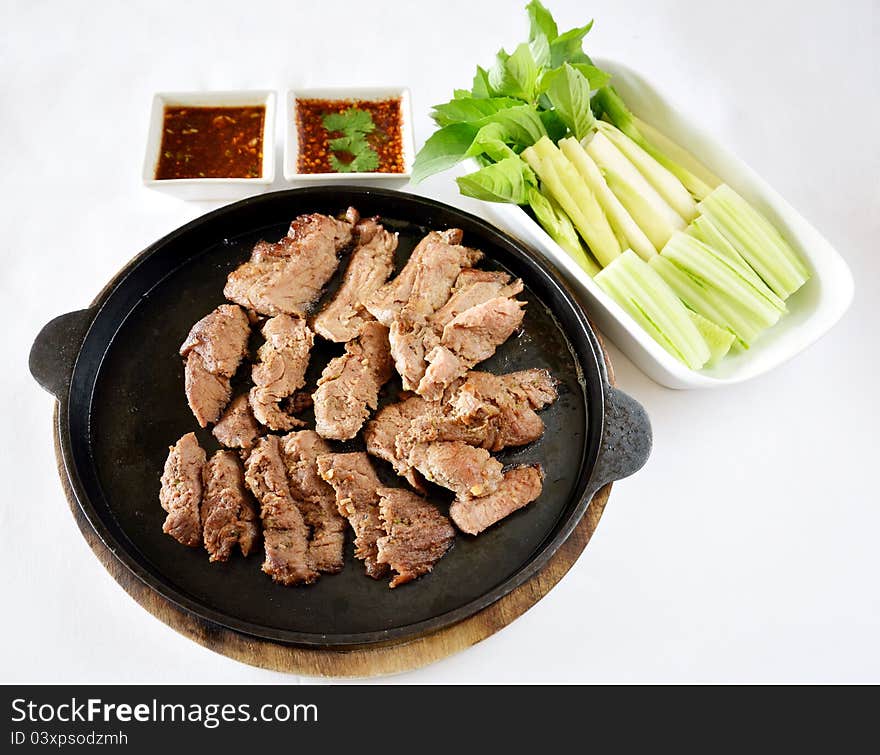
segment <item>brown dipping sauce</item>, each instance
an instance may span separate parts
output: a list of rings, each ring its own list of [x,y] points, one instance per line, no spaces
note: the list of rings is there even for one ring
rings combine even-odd
[[[323,124],[323,116],[332,113],[340,113],[351,108],[370,112],[375,127],[374,131],[366,136],[367,143],[378,153],[379,164],[374,172],[391,173],[404,173],[404,168],[401,117],[401,99],[397,97],[379,101],[369,100],[352,100],[296,99],[296,117],[299,147],[297,169],[298,173],[334,173],[330,160],[329,139],[340,134],[329,134]]]
[[[166,107],[164,111],[162,143],[155,174],[156,179],[217,178],[257,178],[262,174],[265,107]]]

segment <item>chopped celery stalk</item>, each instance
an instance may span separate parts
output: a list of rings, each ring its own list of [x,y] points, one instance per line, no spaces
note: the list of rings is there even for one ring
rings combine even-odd
[[[646,261],[658,253],[648,238],[608,186],[599,168],[577,139],[570,137],[559,142],[560,148],[593,192],[606,215],[616,235],[624,237],[626,244],[621,244],[622,248],[630,247]]]
[[[684,270],[661,254],[651,260],[650,265],[664,280],[681,300],[690,308],[716,324],[733,332],[742,346],[748,348],[760,334],[765,327],[748,313],[742,311],[731,297]]]
[[[709,348],[711,356],[706,366],[714,365],[729,352],[731,347],[736,339],[734,334],[728,330],[719,326],[691,309],[687,311]]]
[[[604,114],[606,118],[653,157],[662,165],[675,175],[695,198],[700,200],[710,193],[715,186],[708,183],[654,144],[641,132],[637,120],[614,89],[608,85],[599,89],[591,100]]]
[[[602,289],[627,311],[662,347],[692,369],[699,369],[710,359],[711,355],[709,348],[681,301],[654,270],[632,250],[625,250],[620,256],[598,274],[595,279]]]
[[[684,233],[676,233],[660,254],[688,272],[704,281],[710,286],[732,297],[742,312],[751,314],[764,327],[769,327],[777,322],[781,314],[780,310],[771,304],[762,296],[727,263],[724,258],[702,242]]]
[[[543,137],[531,147],[523,151],[522,155],[537,174],[552,196],[564,209],[596,259],[603,267],[620,255],[620,245],[602,209],[593,193],[581,178],[575,169],[549,138]]]
[[[709,246],[716,252],[724,257],[737,273],[746,280],[775,307],[782,312],[788,311],[784,302],[775,294],[748,264],[720,231],[714,221],[708,215],[702,215],[692,222],[688,229],[688,233]]]
[[[684,229],[686,225],[685,221],[675,212],[632,164],[603,133],[597,131],[585,146],[589,155],[602,170],[609,186],[657,250],[661,250],[674,231]],[[610,173],[617,174],[617,187],[624,193],[623,197],[607,178]]]
[[[596,125],[637,169],[670,206],[686,221],[692,221],[697,215],[696,204],[688,191],[678,178],[663,166],[635,142],[611,124],[601,121]]]
[[[587,253],[570,219],[561,207],[550,197],[544,195],[534,187],[530,187],[528,193],[528,201],[539,223],[555,242],[571,256],[590,277],[594,277],[601,269]]]
[[[700,162],[694,156],[651,125],[641,120],[638,116],[633,116],[633,123],[647,142],[671,160],[679,164],[681,168],[689,172],[697,179],[707,186],[709,190],[715,188],[723,182]]]
[[[800,288],[810,277],[809,271],[804,263],[768,220],[727,185],[722,184],[701,202],[699,207],[717,226],[719,230],[774,292],[783,300]]]

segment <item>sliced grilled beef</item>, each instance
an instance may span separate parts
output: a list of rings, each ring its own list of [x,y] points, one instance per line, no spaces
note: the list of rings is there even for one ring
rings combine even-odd
[[[428,367],[418,387],[418,393],[430,400],[438,400],[449,385],[469,369],[493,355],[498,345],[504,343],[521,324],[524,314],[522,308],[525,303],[503,296],[499,296],[472,307],[459,314],[446,324],[439,345],[434,347],[426,356]]]
[[[395,316],[409,300],[417,271],[423,259],[437,244],[458,245],[463,235],[460,229],[451,229],[441,232],[431,231],[415,248],[405,266],[398,276],[380,288],[364,302],[366,308],[375,318],[390,328]]]
[[[493,451],[499,451],[507,447],[525,445],[541,437],[544,429],[543,422],[536,412],[554,401],[557,397],[554,378],[544,369],[530,369],[498,376],[485,372],[471,371],[454,390],[443,412],[415,418],[408,430],[414,441],[461,441]]]
[[[318,382],[318,388],[313,395],[317,431],[322,437],[343,440],[354,438],[370,414],[377,406],[379,389],[390,379],[393,370],[388,341],[388,328],[374,320],[365,324],[360,336],[346,344],[345,354],[330,361]]]
[[[262,432],[259,424],[254,417],[247,394],[242,394],[234,398],[212,430],[212,434],[220,443],[228,448],[250,449]]]
[[[192,352],[186,358],[184,371],[185,381],[185,392],[188,403],[199,425],[203,427],[218,420],[230,399],[232,391],[230,378],[210,372],[205,366],[203,358],[197,352]]]
[[[305,374],[314,337],[305,320],[287,315],[279,315],[268,320],[261,330],[266,340],[258,351],[258,363],[251,369],[254,385],[249,394],[250,405],[257,421],[273,430],[286,431],[304,424],[282,408],[281,402],[290,397],[305,384]]]
[[[247,315],[241,307],[229,304],[219,306],[193,326],[180,349],[181,356],[185,357],[193,351],[201,356],[206,369],[213,373],[230,377],[234,375],[241,361],[247,352],[247,344],[250,333],[250,326]]]
[[[525,506],[539,497],[542,491],[543,473],[540,465],[516,467],[507,471],[502,482],[494,493],[481,497],[460,496],[450,505],[450,516],[458,528],[471,535],[476,535],[515,511]]]
[[[185,360],[185,389],[189,405],[201,427],[206,427],[208,423],[216,422],[229,401],[231,392],[230,381],[246,353],[250,329],[246,313],[239,306],[226,304],[218,307],[194,325],[180,349],[180,354]]]
[[[309,542],[309,561],[312,567],[321,572],[336,573],[343,569],[346,520],[337,511],[335,490],[318,475],[317,456],[330,453],[332,448],[312,430],[304,430],[288,434],[282,440],[282,448],[291,493],[298,505],[306,523],[311,529],[311,538]]]
[[[378,493],[381,483],[365,453],[357,452],[340,454],[336,453],[320,456],[317,461],[320,476],[335,489],[337,507],[340,514],[346,517],[355,534],[355,557],[364,561],[367,575],[375,579],[380,579],[388,573],[388,565],[378,562],[377,539],[385,534],[380,517],[378,505],[379,499]]]
[[[498,296],[511,297],[521,292],[523,288],[522,280],[517,279],[511,283],[510,276],[505,273],[480,270],[472,268],[465,268],[460,273],[450,296],[446,303],[430,316],[430,325],[438,340],[442,335],[444,327],[454,318],[468,309]]]
[[[204,492],[201,508],[204,544],[211,561],[227,561],[235,545],[239,545],[242,554],[246,556],[251,552],[259,536],[256,507],[250,494],[245,487],[242,466],[236,453],[228,450],[219,450],[211,457],[202,469]]]
[[[302,316],[317,299],[338,266],[338,253],[351,242],[353,225],[358,221],[357,212],[350,207],[343,221],[321,214],[302,215],[293,221],[287,236],[276,243],[260,242],[254,247],[250,260],[242,264],[228,276],[224,292],[226,298],[261,314],[271,316],[282,314]]]
[[[461,495],[477,497],[488,495],[496,490],[502,479],[502,464],[491,456],[487,451],[460,441],[419,443],[407,449],[406,458],[408,463],[419,471],[426,479]]]
[[[309,561],[309,531],[302,514],[291,494],[283,458],[280,439],[276,436],[266,436],[257,441],[245,464],[245,481],[260,504],[260,512],[263,528],[265,551],[265,559],[262,569],[276,581],[284,585],[312,583],[320,576]]]
[[[366,323],[374,319],[366,309],[363,302],[375,293],[385,282],[393,270],[394,264],[393,260],[398,241],[397,233],[388,233],[375,219],[367,219],[356,226],[357,247],[353,252],[342,283],[332,301],[314,318],[313,329],[321,336],[334,342],[347,342],[357,337]]]
[[[419,490],[423,490],[423,484],[406,456],[401,456],[397,449],[397,438],[408,431],[412,423],[422,416],[432,414],[439,410],[439,406],[427,402],[419,396],[412,396],[397,403],[388,405],[379,411],[372,420],[366,423],[364,437],[368,453],[389,462],[397,473],[405,478],[414,487]]]
[[[422,497],[404,489],[380,488],[378,492],[380,498],[379,507],[382,522],[387,535],[377,539],[378,563],[388,564],[397,573],[390,582],[391,589],[406,583],[432,570],[436,562],[448,551],[454,540],[455,532],[448,518]]]
[[[431,240],[416,261],[409,297],[394,317],[390,329],[389,338],[395,365],[402,379],[404,390],[415,390],[424,375],[426,367],[425,357],[426,345],[431,329],[428,319],[449,299],[451,289],[463,268],[469,268],[482,258],[482,253],[457,244],[450,244],[440,240]]]
[[[202,543],[202,529],[200,513],[203,492],[202,477],[202,468],[206,460],[205,452],[199,445],[195,433],[188,433],[179,439],[175,445],[169,448],[169,452],[161,479],[161,487],[159,495],[160,504],[167,514],[162,531],[170,535],[184,545],[194,547]]]

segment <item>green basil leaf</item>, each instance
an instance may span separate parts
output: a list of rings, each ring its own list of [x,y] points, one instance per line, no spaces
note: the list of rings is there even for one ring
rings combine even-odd
[[[441,126],[462,122],[467,123],[473,123],[502,110],[517,106],[522,104],[520,100],[505,97],[493,98],[476,98],[467,96],[439,105],[434,106],[432,116],[435,122]]]
[[[470,98],[471,94],[470,90],[457,88],[453,90],[453,99],[459,99]]]
[[[551,67],[555,68],[566,62],[572,61],[577,55],[583,55],[582,46],[583,39],[592,27],[594,21],[590,21],[587,25],[572,29],[560,35],[550,42],[551,63]]]
[[[488,98],[492,96],[492,92],[489,82],[488,72],[478,65],[473,80],[471,93],[474,98]]]
[[[584,75],[566,63],[561,70],[561,74],[552,79],[547,91],[547,95],[561,119],[579,141],[594,127],[595,121],[590,105],[590,85]]]
[[[532,57],[539,69],[550,65],[550,48],[548,39],[543,33],[539,33],[534,39],[530,40],[529,47]]]
[[[528,190],[535,180],[531,171],[520,157],[510,157],[496,163],[486,166],[475,172],[456,179],[460,190],[463,195],[486,201],[525,204],[528,200]]]
[[[503,127],[505,135],[505,141],[510,144],[524,148],[533,144],[546,134],[546,130],[540,116],[534,106],[524,104],[519,106],[499,111],[474,124],[481,127],[491,123],[499,124]]]
[[[412,182],[417,183],[429,176],[452,167],[465,158],[466,154],[480,127],[462,122],[443,127],[436,132],[427,140],[417,156],[413,167]]]
[[[555,39],[558,35],[558,30],[557,25],[550,11],[538,0],[532,0],[526,5],[526,9],[530,24],[530,40],[535,39],[539,34],[543,34],[549,42]]]
[[[533,100],[539,71],[527,43],[522,43],[516,49],[512,55],[507,56],[503,50],[498,53],[495,66],[489,71],[489,83],[492,89],[497,95],[513,97],[528,101]]]
[[[516,153],[506,142],[509,137],[503,125],[499,123],[490,123],[479,130],[467,152],[467,156],[474,157],[485,155],[495,162],[499,162],[510,157],[517,157]]]
[[[555,143],[564,137],[568,129],[566,125],[557,112],[548,108],[549,109],[539,111],[539,116],[546,131],[548,138]]]
[[[611,80],[611,75],[607,72],[593,65],[584,63],[575,63],[570,66],[578,71],[588,80],[591,90],[595,91],[606,85]],[[539,78],[537,86],[537,91],[543,93],[547,91],[552,81],[557,77],[562,75],[563,70],[561,66],[557,68],[544,70]]]

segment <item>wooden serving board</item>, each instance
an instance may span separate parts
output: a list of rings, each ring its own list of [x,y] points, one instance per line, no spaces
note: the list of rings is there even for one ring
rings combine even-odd
[[[104,567],[128,594],[150,613],[181,634],[215,652],[244,663],[271,670],[317,677],[364,677],[394,674],[423,667],[472,646],[508,625],[534,605],[556,585],[572,566],[588,544],[603,514],[612,487],[609,483],[597,492],[580,523],[543,569],[522,585],[495,603],[467,619],[424,637],[403,642],[354,650],[320,650],[287,645],[244,635],[204,620],[183,610],[144,584],[121,564],[99,538],[81,511],[70,487],[62,461],[57,426],[57,403],[53,420],[55,450],[59,473],[69,505],[80,531]],[[604,356],[612,385],[615,377],[606,350]]]

